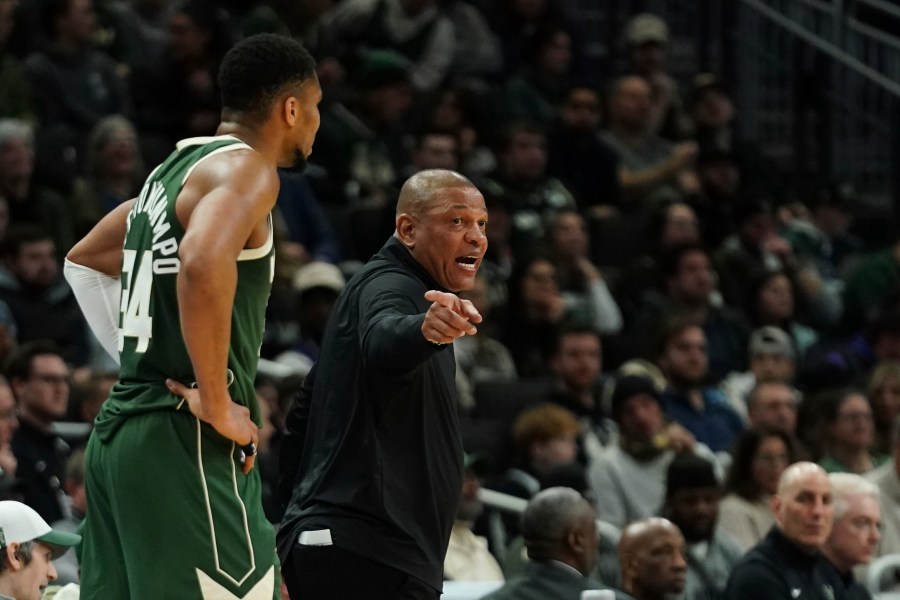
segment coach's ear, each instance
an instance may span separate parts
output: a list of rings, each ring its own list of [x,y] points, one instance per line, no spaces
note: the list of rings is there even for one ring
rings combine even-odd
[[[415,242],[417,230],[417,223],[415,217],[407,213],[401,213],[396,220],[396,236],[404,246],[411,250],[415,249]]]

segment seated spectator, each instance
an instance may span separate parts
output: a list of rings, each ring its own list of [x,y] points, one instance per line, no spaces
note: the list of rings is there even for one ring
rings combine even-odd
[[[747,397],[748,427],[764,430],[781,432],[789,436],[794,442],[795,447],[799,450],[796,430],[797,426],[798,406],[800,402],[798,390],[786,383],[775,380],[764,381],[756,384]]]
[[[323,53],[351,65],[359,50],[389,50],[402,55],[410,62],[410,80],[416,91],[422,93],[435,91],[445,81],[451,69],[456,43],[454,26],[437,0],[422,0],[415,2],[405,2],[401,0],[355,0],[338,4],[323,24]]]
[[[738,120],[740,115],[735,108],[733,94],[719,77],[711,73],[699,73],[693,77],[691,89],[687,104],[695,128],[694,137],[701,148],[714,148],[724,152],[733,157],[741,172],[745,174],[745,179],[766,191],[778,189],[779,181],[778,172],[763,155],[757,144],[743,137]]]
[[[855,390],[845,390],[830,391],[811,402],[821,410],[821,432],[824,454],[818,463],[829,473],[846,472],[861,474],[874,469],[888,460],[886,456],[873,454],[874,436],[873,414],[870,402],[865,395]]]
[[[379,248],[382,241],[393,230],[394,202],[400,170],[407,164],[405,141],[408,125],[405,120],[413,100],[410,78],[410,64],[400,53],[384,50],[373,50],[362,55],[348,75],[352,88],[346,99],[323,106],[321,110],[321,125],[310,161],[325,170],[322,200],[324,204],[346,209],[343,244],[346,258],[365,261]]]
[[[82,157],[88,134],[104,116],[130,113],[131,103],[114,61],[107,55],[93,48],[98,27],[94,3],[90,0],[50,0],[41,4],[41,21],[46,43],[42,44],[26,58],[25,69],[37,105],[42,134],[50,144],[39,142],[40,153],[48,162],[40,168],[50,177],[55,176],[58,188],[68,191],[73,180],[60,177],[59,173],[75,174],[63,166],[68,148],[74,148],[76,157]],[[77,159],[71,166],[79,170],[83,167],[82,159]]]
[[[89,333],[70,287],[61,275],[54,242],[49,235],[35,226],[24,225],[11,230],[0,246],[0,299],[8,305],[16,325],[18,342],[26,342],[40,340],[51,340],[57,344],[66,362],[80,367],[91,361],[88,339]]]
[[[55,522],[67,515],[68,507],[64,500],[65,473],[64,467],[71,448],[53,429],[54,422],[65,417],[69,398],[69,369],[53,345],[46,342],[33,342],[20,346],[7,367],[7,376],[16,401],[20,426],[12,438],[12,449],[18,462],[16,475],[24,483],[24,501],[36,510],[48,521]]]
[[[290,320],[299,325],[299,330],[287,350],[277,355],[274,361],[290,369],[293,375],[305,377],[318,358],[323,335],[333,306],[345,285],[345,280],[339,268],[327,262],[311,262],[298,269],[294,278]]]
[[[19,426],[16,403],[11,389],[5,377],[0,376],[0,478],[7,477],[7,482],[11,482],[16,473],[17,467],[17,460],[11,446],[13,436]]]
[[[602,342],[596,331],[589,327],[576,325],[563,328],[559,333],[550,356],[550,365],[554,380],[554,385],[547,399],[568,409],[581,420],[583,440],[587,447],[588,458],[595,456],[601,445],[606,442],[610,434],[602,398],[601,374],[602,370]]]
[[[472,528],[484,508],[479,496],[480,486],[479,468],[483,468],[483,460],[479,455],[466,454],[464,464],[465,471],[460,503],[450,536],[448,549],[444,562],[444,579],[463,581],[503,581],[504,577],[499,565],[494,557],[488,550],[487,540],[473,533]]]
[[[880,467],[866,474],[866,478],[877,486],[879,490],[879,502],[882,521],[881,537],[876,553],[877,557],[900,553],[900,417],[894,421],[892,428],[892,436],[891,459]]]
[[[310,177],[286,170],[279,170],[279,179],[281,183],[274,214],[276,225],[280,240],[277,252],[289,254],[294,267],[316,260],[337,264],[342,257],[339,241],[331,219],[310,183]]]
[[[524,411],[518,416],[512,426],[512,435],[517,457],[516,466],[508,470],[494,487],[498,491],[522,498],[530,498],[543,488],[541,480],[559,466],[575,463],[578,448],[577,444],[581,428],[572,413],[554,404],[542,404]],[[513,535],[518,533],[518,527],[514,520],[507,520],[508,529]]]
[[[62,557],[71,547],[81,543],[81,536],[73,533],[62,532],[52,529],[40,515],[27,505],[14,501],[1,501],[0,506],[0,530],[4,533],[0,546],[0,596],[22,600],[39,600],[42,596],[44,588],[57,579],[57,573],[52,560]]]
[[[833,589],[838,590],[838,597],[850,599],[866,599],[871,597],[864,585],[854,579],[853,569],[858,566],[868,564],[873,558],[880,538],[881,516],[878,502],[879,492],[877,486],[857,475],[844,473],[832,473],[829,478],[832,484],[834,513],[834,522],[832,531],[822,547],[822,552],[826,559],[825,571]]]
[[[719,528],[736,541],[743,550],[747,550],[763,539],[775,523],[775,517],[771,505],[771,498],[777,491],[778,482],[784,471],[795,459],[791,438],[782,432],[748,429],[737,439],[732,455],[732,461],[725,484],[725,495],[719,506]]]
[[[548,174],[559,179],[574,195],[577,207],[589,218],[602,218],[609,215],[619,204],[619,191],[617,155],[599,136],[601,102],[598,90],[588,85],[574,84],[569,88],[558,109],[558,118],[549,125],[547,140],[548,144]]]
[[[680,595],[685,590],[687,569],[685,540],[677,526],[666,519],[658,517],[651,517],[631,523],[623,532],[619,546],[619,553],[622,570],[623,590],[637,600],[663,600]]]
[[[483,600],[568,600],[579,596],[583,590],[605,589],[599,582],[588,577],[597,560],[598,536],[595,511],[579,493],[569,488],[553,487],[540,492],[530,500],[522,517],[522,531],[529,559],[523,574],[508,580],[502,588],[486,596]],[[626,596],[616,593],[615,598],[625,600]]]
[[[69,516],[53,523],[52,526],[55,531],[77,533],[79,526],[84,518],[87,508],[87,497],[84,479],[85,469],[85,456],[83,448],[73,452],[67,461],[65,470],[66,474],[65,492],[70,512]],[[70,553],[54,561],[58,576],[57,581],[62,585],[79,582],[79,564],[75,553]]]
[[[868,379],[867,394],[872,403],[875,431],[875,441],[874,448],[875,452],[883,454],[890,454],[892,445],[891,435],[892,425],[900,414],[900,362],[892,360],[878,362]]]
[[[8,42],[12,33],[16,26],[16,12],[18,8],[18,0],[0,0],[0,118],[10,118],[21,119],[28,122],[34,122],[34,104],[21,60],[9,47]]]
[[[138,146],[137,132],[129,120],[119,115],[113,115],[100,120],[93,129],[87,141],[85,163],[85,176],[75,181],[72,200],[75,233],[79,240],[104,216],[121,203],[138,195],[146,175]]]
[[[230,42],[221,11],[217,11],[209,0],[181,0],[174,3],[168,20],[168,44],[161,59],[136,66],[129,76],[130,91],[135,104],[135,123],[140,134],[143,156],[148,164],[160,164],[174,148],[176,142],[183,138],[214,135],[218,123],[221,109],[217,78],[219,64]]]
[[[557,117],[557,108],[570,84],[572,61],[572,38],[565,27],[550,23],[539,26],[529,38],[525,50],[525,55],[517,73],[507,80],[502,99],[503,110],[508,120],[527,120],[545,127],[550,125]]]
[[[827,582],[822,573],[825,559],[819,551],[832,530],[834,512],[831,484],[826,473],[817,465],[807,462],[799,462],[786,469],[778,483],[778,490],[771,503],[777,523],[764,539],[747,553],[733,570],[724,595],[725,600],[757,600],[764,597],[783,598],[806,596],[824,600],[828,597],[825,590]]]
[[[773,326],[765,326],[754,330],[750,337],[748,348],[749,370],[745,372],[731,372],[722,382],[721,387],[727,396],[732,407],[746,420],[750,401],[750,393],[759,383],[778,382],[789,384],[793,381],[796,368],[796,354],[792,340],[784,330]]]
[[[629,522],[657,514],[664,501],[666,472],[676,453],[686,450],[689,445],[683,436],[667,427],[660,401],[660,393],[651,379],[640,375],[626,375],[616,379],[611,399],[612,415],[618,426],[619,436],[617,443],[609,443],[589,467],[589,481],[604,519],[618,527],[623,527]],[[694,451],[713,459],[711,451],[701,444],[695,444]]]
[[[745,551],[728,535],[717,526],[719,505],[721,498],[721,486],[715,474],[714,465],[708,460],[689,452],[675,457],[669,466],[666,481],[666,501],[661,513],[673,522],[683,534],[686,542],[685,558],[687,562],[687,585],[683,596],[684,600],[702,600],[721,597],[732,569]]]
[[[529,44],[535,31],[543,27],[551,27],[562,28],[567,31],[572,39],[571,50],[573,66],[578,74],[586,66],[584,42],[581,38],[573,15],[569,14],[567,4],[556,2],[534,2],[530,0],[503,0],[499,2],[484,2],[480,0],[474,3],[481,7],[486,14],[490,25],[500,41],[503,60],[502,80],[510,77],[517,66],[524,63]]]
[[[676,201],[662,204],[656,207],[651,214],[646,238],[641,241],[639,255],[630,259],[623,272],[616,280],[614,294],[628,322],[632,320],[645,303],[653,301],[653,297],[658,293],[657,287],[664,279],[662,271],[663,258],[674,248],[699,242],[699,225],[697,217],[693,210],[688,204]]]
[[[717,388],[704,386],[708,373],[708,349],[703,329],[690,321],[677,319],[666,325],[661,334],[655,361],[666,377],[667,386],[662,395],[662,403],[666,415],[689,431],[700,442],[705,444],[715,452],[729,453],[734,441],[743,430],[744,425],[739,415],[732,409],[723,393]]]
[[[717,382],[733,371],[743,370],[746,366],[746,354],[750,331],[749,325],[739,313],[715,301],[716,294],[714,286],[715,276],[708,253],[702,246],[695,244],[685,244],[670,248],[661,258],[661,281],[658,282],[662,293],[644,295],[644,303],[628,331],[632,339],[632,345],[641,344],[646,345],[666,322],[676,316],[692,319],[701,324],[709,348],[708,359],[708,370],[711,381]],[[632,352],[646,351],[646,347],[636,347]]]
[[[444,9],[453,26],[455,35],[454,54],[449,76],[450,82],[479,90],[483,89],[500,74],[503,65],[499,41],[490,28],[486,16],[475,6],[463,0],[450,0],[442,3]]]
[[[445,169],[458,171],[460,154],[459,141],[457,137],[453,132],[437,130],[428,130],[418,133],[415,137],[409,164],[404,168],[400,178],[404,180],[421,170],[436,169]]]
[[[818,332],[797,320],[797,315],[800,311],[795,285],[785,272],[776,270],[765,270],[757,273],[750,277],[746,307],[746,313],[752,325],[758,328],[767,327],[776,327],[788,333],[792,345],[799,360],[802,360],[806,352],[818,339]]]
[[[547,174],[547,140],[543,129],[529,122],[514,122],[505,128],[500,145],[499,166],[480,187],[485,195],[501,201],[510,217],[512,250],[516,258],[523,260],[534,256],[537,248],[549,229],[553,218],[557,212],[565,208],[575,208],[575,202],[571,192],[557,179]]]
[[[644,78],[652,85],[653,109],[651,113],[652,131],[664,138],[671,140],[682,140],[688,137],[692,131],[693,127],[686,109],[684,99],[677,82],[668,71],[667,56],[670,42],[668,25],[659,17],[650,13],[642,13],[632,17],[625,26],[625,35],[629,72]]]
[[[477,96],[460,87],[452,87],[438,91],[433,102],[425,110],[425,129],[445,132],[453,135],[457,138],[459,146],[459,161],[460,171],[470,177],[482,177],[493,171],[497,165],[496,157],[487,144],[488,135],[485,129],[490,129],[481,122],[490,120],[482,115],[485,111],[482,101]]]
[[[900,281],[900,236],[891,245],[863,256],[845,277],[845,286],[842,294],[843,316],[843,325],[846,330],[855,332],[860,330],[875,320],[884,309],[883,303],[886,297],[897,292]]]
[[[655,134],[653,92],[651,84],[643,77],[631,75],[620,78],[613,83],[609,96],[609,130],[602,134],[603,140],[613,148],[619,159],[619,180],[623,197],[623,206],[639,207],[682,198],[685,194],[696,190],[696,180],[691,169],[698,150],[695,142],[685,142],[673,145]]]
[[[548,358],[559,327],[564,323],[565,301],[559,290],[556,266],[546,258],[535,258],[518,263],[509,279],[509,300],[503,320],[503,325],[500,339],[512,354],[519,376],[525,378],[540,377],[549,373]]]
[[[3,118],[0,122],[0,195],[6,200],[9,222],[18,225],[30,224],[41,227],[49,233],[55,245],[57,257],[60,261],[74,242],[74,231],[67,201],[56,192],[38,183],[34,176],[35,158],[35,140],[32,126],[23,121]]]
[[[789,222],[784,232],[784,237],[790,242],[796,256],[802,262],[811,262],[829,285],[843,287],[842,278],[859,257],[864,243],[850,231],[853,220],[852,205],[856,200],[854,191],[847,183],[817,190],[810,201],[810,213],[808,219],[795,218]]]
[[[474,389],[480,383],[491,381],[515,381],[517,377],[516,367],[510,350],[491,334],[497,329],[490,326],[494,303],[490,296],[488,276],[479,269],[472,289],[460,293],[460,297],[471,301],[483,319],[477,336],[463,336],[453,341],[457,370],[457,385],[460,396],[460,405],[467,410],[474,406]]]
[[[717,249],[735,232],[735,209],[739,203],[744,177],[738,160],[733,151],[713,145],[700,146],[696,161],[696,173],[699,185],[699,189],[685,200],[695,212],[701,225],[701,239],[708,248]]]
[[[592,326],[602,334],[616,334],[622,329],[623,321],[621,313],[599,269],[589,258],[590,242],[586,220],[574,209],[565,209],[560,211],[552,218],[548,238],[550,254],[557,269],[560,287],[566,306],[567,319]]]

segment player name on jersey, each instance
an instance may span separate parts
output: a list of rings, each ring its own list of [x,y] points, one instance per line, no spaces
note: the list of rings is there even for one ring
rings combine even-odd
[[[172,230],[172,226],[167,219],[167,205],[168,201],[165,188],[159,181],[152,181],[145,185],[138,199],[128,216],[126,227],[130,230],[133,221],[138,215],[145,214],[152,228],[153,272],[157,274],[177,273],[180,267],[180,261],[177,255],[178,243]]]

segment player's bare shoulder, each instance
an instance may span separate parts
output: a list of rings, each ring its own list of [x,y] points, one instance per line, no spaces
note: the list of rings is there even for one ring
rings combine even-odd
[[[186,223],[200,201],[221,196],[229,196],[229,202],[236,208],[233,203],[240,203],[240,208],[254,212],[268,212],[274,207],[280,184],[275,166],[262,155],[251,147],[245,146],[211,156],[197,165],[186,180],[177,200],[176,210],[182,223]]]

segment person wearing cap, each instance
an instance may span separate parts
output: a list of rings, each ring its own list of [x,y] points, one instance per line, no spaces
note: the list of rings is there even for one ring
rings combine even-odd
[[[781,382],[789,386],[793,380],[796,370],[796,353],[793,342],[790,337],[783,329],[773,326],[764,326],[753,331],[747,348],[749,367],[748,371],[734,371],[728,374],[720,385],[728,398],[730,404],[747,422],[751,393],[760,382]]]
[[[64,555],[70,548],[81,542],[81,535],[53,530],[35,510],[25,504],[14,501],[0,501],[0,593],[0,600],[40,600],[44,590],[49,584],[57,579],[57,572],[52,561]]]
[[[674,597],[679,597],[685,590],[687,582],[687,553],[685,539],[677,526],[669,520],[659,517],[650,517],[629,524],[623,531],[619,544],[619,554],[622,572],[623,589],[637,600],[667,600]]]
[[[598,457],[589,467],[589,481],[605,520],[620,528],[634,520],[655,515],[664,502],[666,470],[678,452],[688,449],[683,437],[676,436],[666,422],[660,398],[660,390],[651,379],[643,375],[624,375],[616,378],[611,398],[611,411],[619,431],[619,440],[604,447]],[[714,460],[711,451],[702,444],[694,444],[692,450]]]
[[[832,530],[834,511],[831,483],[826,472],[819,466],[809,462],[798,462],[787,468],[781,476],[776,494],[772,498],[772,508],[777,522],[764,539],[751,549],[733,569],[723,596],[724,600],[757,600],[761,598],[813,600],[835,600],[834,591],[822,573],[824,558],[820,551]]]
[[[340,293],[344,289],[346,282],[341,270],[335,265],[320,261],[314,261],[299,268],[295,274],[292,283],[296,301],[292,307],[293,317],[299,325],[299,335],[291,347],[275,356],[274,362],[289,368],[295,374],[302,377],[306,376],[319,355],[323,335],[332,309]]]
[[[737,542],[719,528],[718,523],[719,506],[721,498],[721,486],[711,462],[689,451],[675,457],[669,466],[666,479],[666,498],[662,513],[680,529],[686,541],[687,585],[683,596],[684,600],[704,600],[720,597],[733,567],[737,564],[744,552]]]
[[[668,71],[667,57],[670,40],[669,26],[659,16],[649,13],[641,13],[636,15],[626,24],[625,33],[630,71],[647,79],[654,89],[653,131],[668,139],[675,140],[687,139],[693,129],[678,84]]]
[[[484,506],[479,496],[481,482],[486,466],[486,459],[478,453],[466,453],[464,460],[464,478],[460,502],[451,533],[447,552],[444,562],[444,579],[462,581],[504,581],[504,575],[495,557],[489,552],[487,539],[474,534],[472,530],[476,520],[481,516]]]
[[[522,516],[522,532],[529,560],[523,573],[509,579],[502,588],[486,596],[482,600],[566,600],[582,597],[585,590],[609,589],[590,576],[596,564],[599,539],[595,510],[576,490],[564,487],[552,487],[541,491],[530,500]],[[614,597],[618,600],[628,600],[628,596],[615,590]]]

